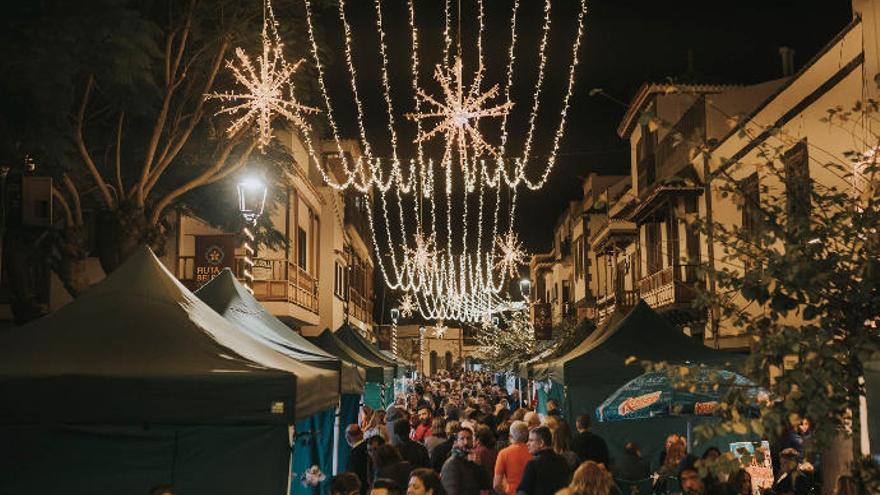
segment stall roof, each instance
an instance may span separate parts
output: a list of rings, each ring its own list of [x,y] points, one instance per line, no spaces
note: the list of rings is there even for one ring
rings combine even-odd
[[[159,423],[196,424],[225,423],[287,423],[333,407],[337,399],[333,392],[338,374],[309,366],[282,355],[245,334],[207,306],[176,280],[148,248],[142,247],[111,274],[65,307],[32,323],[0,334],[0,395],[11,399],[0,405],[0,422],[7,424],[26,423],[100,423],[104,424]]]
[[[366,381],[369,382],[388,384],[392,383],[394,378],[394,367],[389,365],[377,362],[357,352],[340,339],[329,329],[325,329],[320,335],[308,338],[314,343],[322,349],[342,359],[357,365],[365,369],[366,373]]]
[[[340,392],[350,394],[363,394],[364,370],[350,363],[345,362],[321,349],[294,331],[265,309],[235,277],[228,268],[196,291],[195,295],[218,313],[253,337],[285,355],[314,366],[341,372]]]

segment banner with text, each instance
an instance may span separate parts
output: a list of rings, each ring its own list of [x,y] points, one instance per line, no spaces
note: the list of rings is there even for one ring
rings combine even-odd
[[[235,236],[231,234],[221,235],[195,235],[195,257],[193,274],[196,288],[208,282],[216,276],[225,268],[234,269],[235,257]]]

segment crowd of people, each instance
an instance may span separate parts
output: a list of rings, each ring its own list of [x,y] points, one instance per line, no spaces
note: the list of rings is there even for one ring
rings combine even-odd
[[[656,469],[641,454],[639,446],[632,441],[626,444],[620,457],[612,460],[605,440],[591,431],[590,415],[577,416],[573,432],[554,399],[548,400],[546,414],[540,415],[513,390],[509,393],[493,381],[492,375],[472,371],[416,381],[385,410],[374,410],[364,407],[359,423],[347,426],[345,438],[351,450],[345,471],[331,478],[332,495],[484,495],[600,495],[642,493],[683,493],[687,495],[748,495],[753,492],[749,472],[742,470],[722,481],[701,473],[696,466],[697,458],[687,453],[685,439],[676,434],[669,436]],[[781,455],[782,474],[772,489],[776,495],[809,495],[815,488],[798,470],[798,451],[786,448]],[[722,455],[718,448],[709,448],[702,457],[710,458]]]

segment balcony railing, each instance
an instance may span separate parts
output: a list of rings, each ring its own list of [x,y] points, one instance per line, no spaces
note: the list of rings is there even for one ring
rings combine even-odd
[[[255,298],[260,301],[275,302],[285,302],[299,306],[314,313],[318,313],[318,284],[316,279],[294,263],[288,260],[255,258],[253,289]],[[194,256],[180,256],[178,263],[178,279],[186,286],[191,289],[197,289],[194,273]],[[235,273],[238,280],[243,280],[242,274],[244,261],[242,257],[235,257]]]
[[[639,295],[637,291],[627,291],[623,290],[607,295],[597,300],[596,305],[596,316],[598,325],[602,324],[618,310],[625,310],[636,305],[638,301]]]
[[[362,295],[357,291],[353,289],[349,289],[349,301],[348,305],[349,315],[354,318],[366,323],[370,323],[372,320],[372,301],[368,298]]]
[[[698,287],[702,280],[698,274],[698,265],[677,264],[665,268],[640,280],[639,285],[640,297],[653,308],[657,309],[676,304],[689,304],[696,299]]]

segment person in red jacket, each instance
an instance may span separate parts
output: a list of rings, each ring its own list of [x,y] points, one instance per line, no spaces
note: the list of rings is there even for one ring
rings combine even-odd
[[[411,439],[417,442],[424,443],[424,440],[432,434],[432,415],[430,409],[427,407],[423,407],[418,410],[418,418],[419,422],[415,429],[411,432]]]

